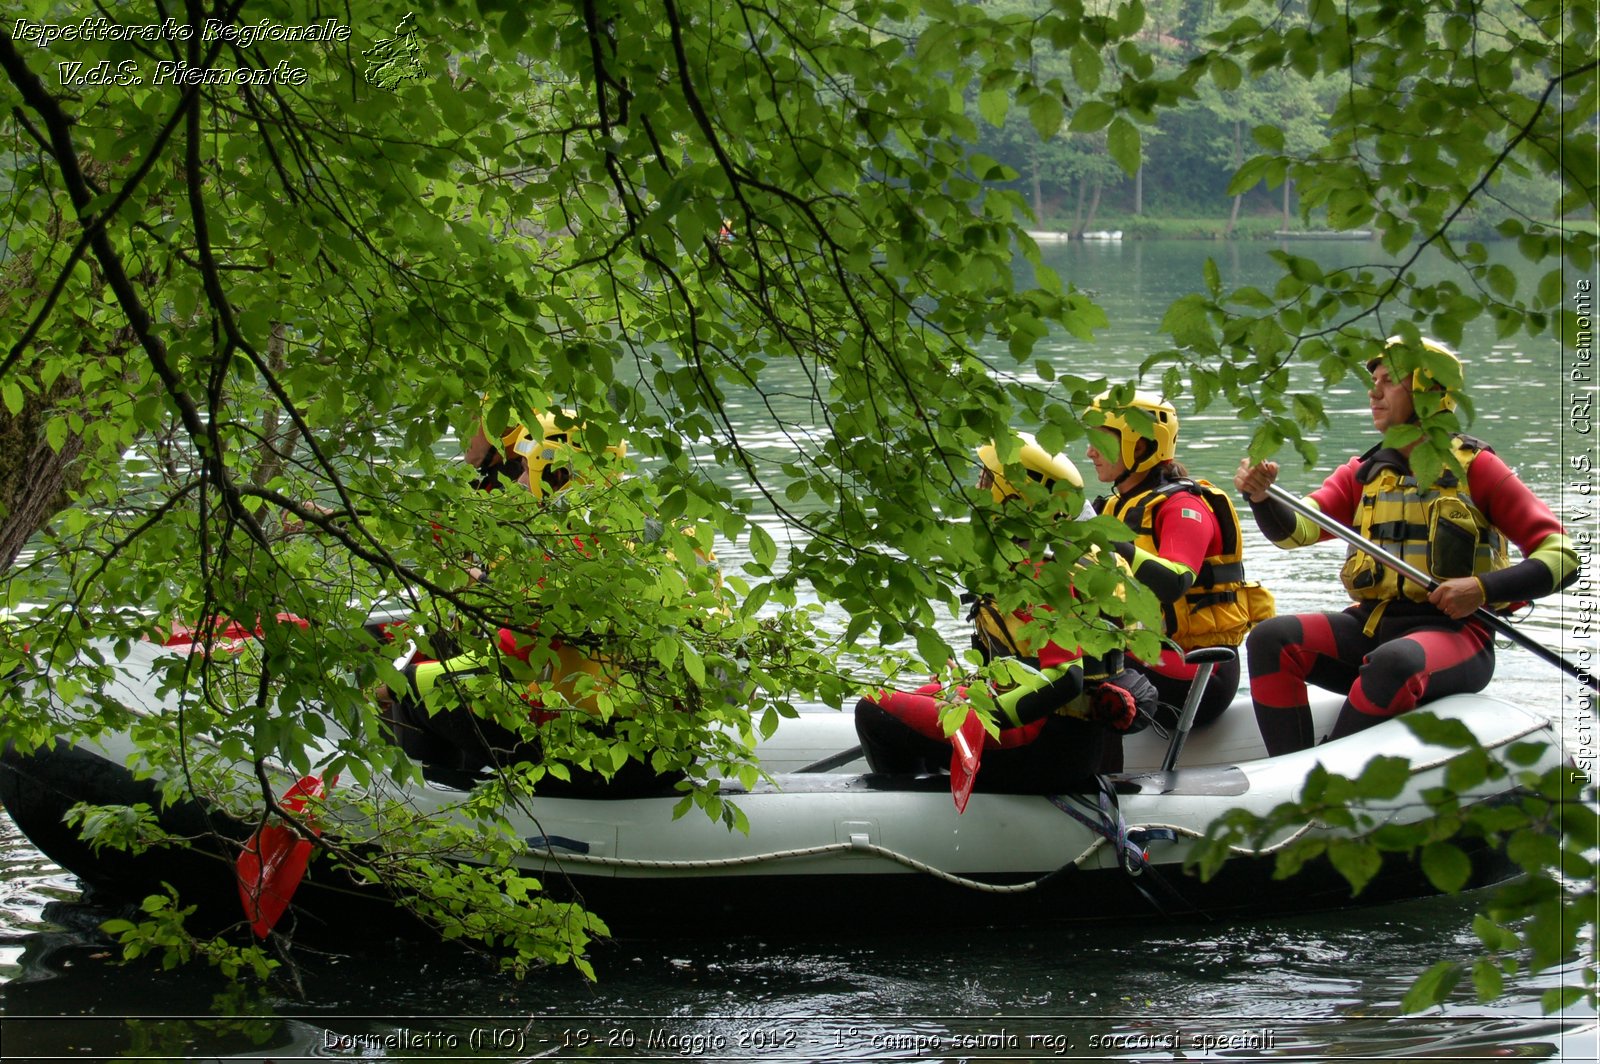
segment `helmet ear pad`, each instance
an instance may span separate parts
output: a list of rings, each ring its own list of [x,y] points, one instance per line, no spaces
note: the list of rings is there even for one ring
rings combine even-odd
[[[1158,446],[1154,440],[1126,432],[1123,436],[1125,442],[1124,449],[1124,463],[1132,472],[1142,472],[1157,464],[1156,458]],[[1132,440],[1132,462],[1128,461],[1126,441]]]

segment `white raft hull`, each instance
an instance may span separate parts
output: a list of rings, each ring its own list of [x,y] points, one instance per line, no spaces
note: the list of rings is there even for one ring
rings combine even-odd
[[[855,744],[849,713],[806,713],[761,747],[773,779],[745,792],[725,780],[724,793],[748,819],[749,834],[735,832],[695,811],[673,818],[679,795],[615,800],[536,798],[509,820],[530,847],[521,864],[554,891],[580,898],[620,933],[794,931],[814,922],[833,929],[924,926],[924,920],[993,923],[1127,918],[1151,914],[1255,916],[1412,896],[1430,891],[1415,864],[1394,856],[1357,900],[1332,868],[1315,864],[1290,881],[1272,879],[1273,854],[1299,836],[1339,833],[1320,824],[1302,824],[1228,860],[1221,874],[1206,884],[1183,872],[1183,864],[1216,818],[1240,806],[1261,814],[1297,796],[1315,765],[1352,777],[1378,754],[1409,758],[1413,775],[1400,795],[1369,812],[1376,823],[1414,821],[1428,815],[1424,792],[1439,785],[1453,751],[1422,743],[1398,720],[1297,754],[1265,759],[1247,701],[1191,736],[1177,772],[1157,771],[1166,744],[1153,729],[1127,738],[1127,772],[1106,778],[1114,798],[974,793],[964,814],[957,814],[945,777],[886,777],[855,771],[795,772]],[[212,849],[139,858],[90,851],[60,819],[78,801],[111,804],[153,800],[152,784],[126,772],[131,742],[113,731],[99,741],[0,758],[0,799],[35,845],[92,886],[136,895],[170,881],[189,899],[212,903],[223,922],[239,918],[232,859],[248,829],[194,802],[164,813],[173,831],[213,835]],[[1493,754],[1527,741],[1544,745],[1538,771],[1563,763],[1559,741],[1544,717],[1488,695],[1442,698],[1427,709],[1465,724]],[[389,904],[353,888],[336,870],[315,861],[295,900],[302,927],[333,920],[348,905]],[[418,816],[453,817],[470,793],[457,783],[431,781],[409,791],[385,782],[386,794]],[[137,673],[144,650],[135,648],[121,699],[141,713],[162,708]],[[1511,869],[1498,854],[1474,854],[1478,884],[1505,877]],[[1462,797],[1466,803],[1513,799],[1514,784],[1501,781]],[[1320,703],[1319,734],[1326,731],[1336,706]],[[360,824],[347,823],[340,832],[359,835]]]

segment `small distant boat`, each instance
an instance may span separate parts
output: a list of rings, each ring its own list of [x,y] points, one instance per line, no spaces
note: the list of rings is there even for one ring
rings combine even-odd
[[[1352,230],[1275,230],[1274,237],[1282,239],[1337,240],[1363,240],[1370,239],[1374,233],[1369,229],[1356,229]]]
[[[1082,238],[1087,241],[1121,241],[1123,238],[1123,231],[1119,230],[1112,231],[1104,230],[1084,231]]]
[[[1037,243],[1045,243],[1064,242],[1071,239],[1071,234],[1064,231],[1028,230],[1027,235]]]

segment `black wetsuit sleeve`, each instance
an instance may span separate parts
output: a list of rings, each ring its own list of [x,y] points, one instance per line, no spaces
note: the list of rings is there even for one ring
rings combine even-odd
[[[1083,690],[1083,676],[1081,666],[1075,664],[1070,667],[1065,675],[1022,696],[1015,704],[1015,713],[1018,724],[1027,724],[1053,713],[1077,697]]]
[[[1251,511],[1261,532],[1270,540],[1276,543],[1289,538],[1296,530],[1297,522],[1295,512],[1285,504],[1270,496],[1259,502],[1248,500]]]
[[[1529,601],[1548,595],[1555,590],[1552,574],[1548,566],[1538,560],[1529,558],[1501,570],[1478,574],[1488,602],[1496,603]]]

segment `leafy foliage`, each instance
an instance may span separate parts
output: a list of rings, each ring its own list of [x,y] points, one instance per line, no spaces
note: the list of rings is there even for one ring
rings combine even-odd
[[[905,667],[926,671],[954,656],[936,627],[966,588],[994,589],[1001,607],[1048,603],[1053,637],[1094,650],[1155,637],[1108,626],[1061,585],[1030,582],[1016,540],[1105,547],[1118,530],[991,502],[975,489],[975,446],[1024,424],[1052,451],[1085,437],[1079,413],[1110,381],[1036,371],[1034,345],[1055,332],[1090,340],[1104,313],[1039,263],[1015,166],[985,150],[985,128],[1092,173],[1137,169],[1164,114],[1245,87],[1315,83],[1341,100],[1320,146],[1252,111],[1257,154],[1238,165],[1234,186],[1295,180],[1304,213],[1380,230],[1402,264],[1329,273],[1287,254],[1275,289],[1225,291],[1216,269],[1161,322],[1175,346],[1151,358],[1169,394],[1229,403],[1259,425],[1252,452],[1298,447],[1325,418],[1317,392],[1363,363],[1375,337],[1426,330],[1449,341],[1468,318],[1488,313],[1505,332],[1573,334],[1557,282],[1521,293],[1452,227],[1517,169],[1563,182],[1549,218],[1593,212],[1593,175],[1566,165],[1594,154],[1593,7],[1390,4],[1366,0],[1275,14],[1246,7],[1208,38],[1197,5],[971,4],[949,0],[765,7],[714,0],[591,0],[545,5],[535,20],[513,4],[376,3],[351,13],[289,0],[186,6],[187,24],[300,26],[352,17],[349,36],[312,41],[195,34],[43,41],[16,28],[60,21],[56,4],[27,0],[0,34],[8,256],[0,282],[0,447],[35,480],[0,478],[0,545],[10,566],[22,535],[36,535],[31,561],[8,569],[0,676],[13,671],[0,736],[23,747],[131,723],[103,686],[130,645],[182,625],[218,645],[232,620],[258,633],[241,652],[170,657],[162,667],[167,712],[134,721],[135,767],[168,801],[199,794],[254,824],[280,818],[283,781],[316,769],[354,781],[345,799],[380,852],[325,831],[317,858],[403,890],[441,931],[503,951],[512,967],[580,960],[597,923],[519,875],[495,811],[549,775],[638,761],[685,773],[683,809],[742,826],[717,781],[755,778],[747,747],[804,699],[837,703]],[[373,689],[403,680],[362,624],[375,603],[400,603],[424,650],[491,646],[500,627],[541,648],[499,680],[464,681],[475,710],[543,742],[544,760],[483,787],[456,824],[408,821],[384,797],[386,781],[419,772],[385,737]],[[579,445],[577,487],[542,505],[523,492],[476,493],[455,454],[481,426],[490,433],[555,417]],[[1099,552],[1076,577],[1114,617],[1154,625],[1157,611]],[[1591,270],[1593,239],[1528,220],[1505,227],[1527,257]],[[611,728],[535,728],[524,694],[567,716],[581,703]],[[142,815],[93,812],[83,822],[107,842],[144,840]],[[1439,883],[1458,877],[1448,822],[1418,846]],[[703,562],[718,541],[745,541],[752,561],[721,579]],[[172,905],[127,941],[181,948]],[[61,60],[139,76],[121,85],[61,79]],[[184,78],[183,69],[285,71],[254,85]],[[1444,249],[1456,273],[1427,282],[1413,272],[1421,247]],[[1441,461],[1455,414],[1435,413],[1418,454]],[[1342,842],[1331,856],[1357,880],[1370,868],[1370,850]],[[161,25],[163,6],[128,2],[116,10],[125,25]],[[566,677],[552,634],[603,667]],[[757,435],[725,416],[734,403],[772,412]],[[1187,36],[1183,50],[1146,35],[1152,13]],[[815,623],[822,602],[848,615],[842,634]],[[1358,791],[1322,782],[1327,816]],[[452,864],[472,826],[481,865]],[[777,394],[802,397],[807,417],[778,414]],[[743,477],[741,493],[705,475],[709,465]],[[626,439],[628,466],[598,458]]]
[[[1191,865],[1206,879],[1237,853],[1273,852],[1276,878],[1290,877],[1312,860],[1327,859],[1358,896],[1390,855],[1415,861],[1436,890],[1455,893],[1473,884],[1473,851],[1501,849],[1524,877],[1496,888],[1473,925],[1486,953],[1469,968],[1480,1001],[1498,997],[1506,978],[1526,966],[1536,973],[1583,955],[1582,984],[1546,991],[1544,1005],[1550,1012],[1595,994],[1596,833],[1600,830],[1593,784],[1565,764],[1539,773],[1527,767],[1540,761],[1540,746],[1521,742],[1491,752],[1462,726],[1419,709],[1401,719],[1419,739],[1455,752],[1445,766],[1442,785],[1423,793],[1431,816],[1408,824],[1393,823],[1386,812],[1415,770],[1406,758],[1377,757],[1354,780],[1315,767],[1299,797],[1260,816],[1236,809],[1218,820],[1191,856]],[[1445,1000],[1467,969],[1460,961],[1444,961],[1420,976],[1401,1004],[1405,1011],[1419,1011]],[[1509,778],[1517,783],[1516,801],[1489,803],[1473,796],[1484,785]],[[1338,837],[1303,834],[1306,823],[1340,829]]]

